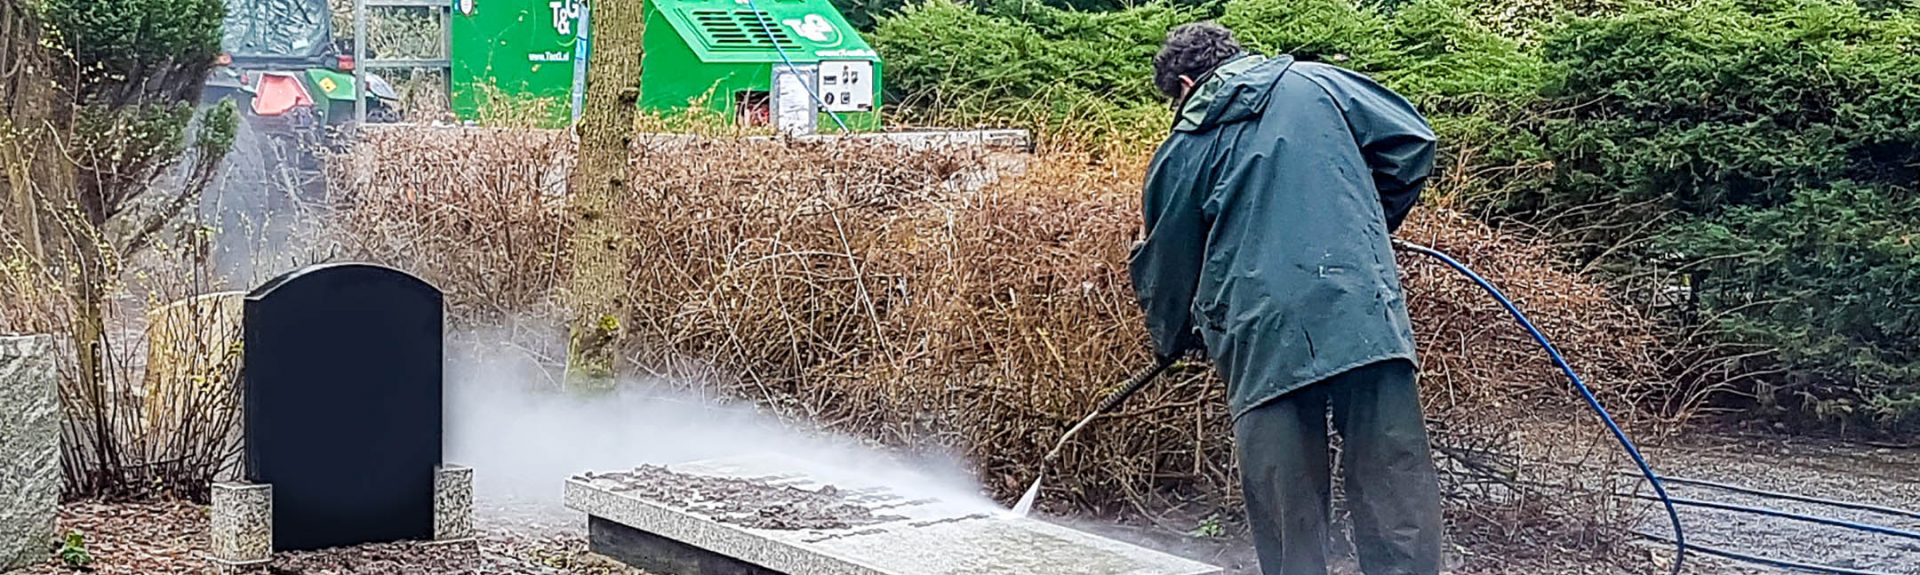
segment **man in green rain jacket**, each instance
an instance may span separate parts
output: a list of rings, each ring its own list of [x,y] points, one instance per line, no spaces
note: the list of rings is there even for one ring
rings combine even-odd
[[[1130,274],[1159,356],[1169,359],[1201,345],[1226,381],[1249,519],[1263,574],[1318,575],[1327,573],[1331,490],[1327,414],[1343,440],[1344,481],[1359,563],[1366,575],[1435,574],[1439,572],[1442,532],[1438,487],[1419,405],[1413,337],[1389,237],[1405,218],[1431,170],[1436,140],[1429,126],[1407,101],[1363,76],[1330,65],[1248,54],[1217,24],[1200,22],[1173,29],[1154,61],[1156,85],[1175,101],[1176,126],[1151,163],[1144,196],[1145,238],[1134,247]]]

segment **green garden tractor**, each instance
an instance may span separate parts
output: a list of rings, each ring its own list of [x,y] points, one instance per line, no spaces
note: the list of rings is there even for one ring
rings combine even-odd
[[[231,98],[267,161],[281,165],[303,196],[324,191],[323,150],[338,150],[340,129],[354,122],[356,92],[350,41],[335,39],[328,0],[227,0],[228,13],[223,24],[222,55],[206,84],[202,101],[208,105]],[[397,92],[383,79],[368,71],[367,119],[368,123],[400,122]]]

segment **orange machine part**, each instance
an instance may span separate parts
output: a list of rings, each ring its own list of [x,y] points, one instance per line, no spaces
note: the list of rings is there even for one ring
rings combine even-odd
[[[304,85],[294,76],[278,74],[270,74],[262,76],[252,103],[254,114],[262,116],[277,116],[286,112],[296,106],[313,104],[312,100]]]

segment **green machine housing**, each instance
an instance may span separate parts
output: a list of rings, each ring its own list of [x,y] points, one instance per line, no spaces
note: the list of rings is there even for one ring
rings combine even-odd
[[[872,131],[880,128],[881,59],[827,0],[646,0],[647,25],[640,108],[667,114],[698,108],[721,113],[736,122],[761,123],[778,113],[780,99],[802,98],[821,111],[816,122],[822,132],[837,130],[840,123],[852,130]],[[774,89],[775,70],[790,65],[809,72],[782,90]]]
[[[452,0],[452,19],[450,23],[450,90],[452,110],[461,120],[482,122],[509,116],[519,119],[536,119],[553,126],[565,125],[570,116],[576,76],[581,75],[588,35],[581,18],[587,8],[582,0]]]
[[[881,128],[881,59],[827,0],[644,0],[646,27],[639,108],[666,116],[699,112],[717,114],[729,121],[762,124],[793,116],[801,102],[818,111],[814,123],[821,132],[837,131],[841,124],[857,132]],[[582,0],[453,0],[451,79],[454,111],[462,120],[484,120],[486,109],[508,102],[524,110],[530,105],[554,124],[563,125],[578,102],[579,77],[590,72],[582,65],[589,43],[590,6]],[[787,77],[776,87],[776,70],[795,70],[800,74]]]

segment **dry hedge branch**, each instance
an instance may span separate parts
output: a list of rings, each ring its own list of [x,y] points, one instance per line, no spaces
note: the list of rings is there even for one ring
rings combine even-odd
[[[638,246],[625,293],[634,367],[653,373],[725,374],[732,393],[835,428],[908,449],[958,449],[969,455],[993,490],[1016,495],[1051,442],[1118,382],[1150,360],[1126,272],[1127,247],[1138,233],[1138,191],[1145,155],[1097,160],[1065,151],[1024,158],[967,149],[913,150],[876,143],[807,144],[735,138],[658,137],[635,142],[628,237]],[[1614,525],[1625,506],[1582,495],[1604,490],[1605,474],[1538,462],[1610,458],[1604,437],[1572,418],[1585,417],[1555,369],[1495,303],[1436,262],[1402,259],[1424,365],[1425,401],[1443,459],[1456,530],[1509,540],[1530,535],[1503,525],[1548,525],[1567,535],[1598,540],[1592,526]],[[358,152],[375,167],[342,179],[352,201],[337,223],[373,257],[422,274],[448,290],[450,307],[470,325],[547,313],[565,274],[565,214],[542,178],[566,159],[565,145],[546,132],[441,129],[373,136]],[[1204,369],[1179,373],[1140,394],[1119,414],[1086,430],[1050,472],[1051,499],[1098,512],[1198,504],[1229,510],[1237,500],[1222,386]],[[1641,423],[1657,419],[1629,409],[1659,386],[1661,359],[1649,321],[1613,301],[1603,287],[1556,267],[1550,246],[1498,232],[1452,212],[1419,210],[1402,235],[1453,254],[1494,280],[1553,337],[1609,403]]]

